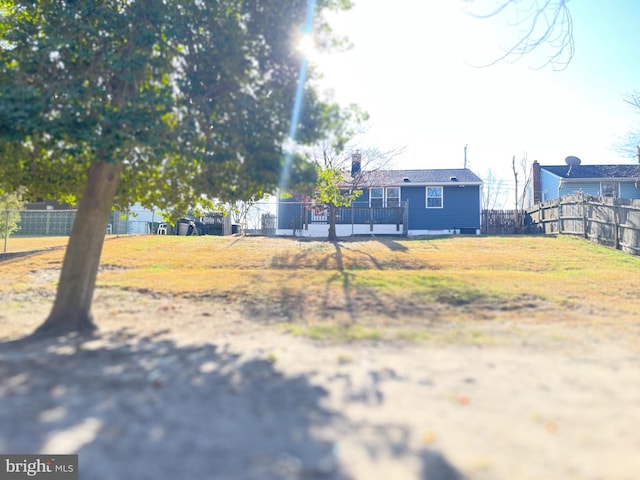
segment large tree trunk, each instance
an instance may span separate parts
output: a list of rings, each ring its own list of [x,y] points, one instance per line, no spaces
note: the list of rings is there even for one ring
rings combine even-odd
[[[105,234],[115,194],[120,181],[122,165],[100,162],[90,166],[83,196],[78,205],[63,263],[54,306],[48,318],[36,331],[35,335],[44,334],[56,335],[72,332],[89,333],[96,329],[90,312]]]

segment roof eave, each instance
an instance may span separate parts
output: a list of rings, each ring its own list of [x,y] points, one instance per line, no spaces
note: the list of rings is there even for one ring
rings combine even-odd
[[[464,182],[458,181],[454,182],[450,181],[444,182],[404,182],[396,184],[391,184],[388,186],[479,186],[483,184],[483,182]]]
[[[633,182],[637,181],[637,177],[600,177],[586,178],[564,177],[560,177],[563,182],[573,183],[590,182],[596,182],[619,181],[624,181]]]

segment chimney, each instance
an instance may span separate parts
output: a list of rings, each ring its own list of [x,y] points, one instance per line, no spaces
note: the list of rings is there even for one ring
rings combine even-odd
[[[532,167],[532,172],[533,194],[533,204],[540,203],[542,201],[541,182],[541,167],[538,161],[534,160]]]
[[[361,171],[361,156],[360,152],[355,152],[357,153],[352,154],[352,159],[351,176],[353,177],[358,173]]]

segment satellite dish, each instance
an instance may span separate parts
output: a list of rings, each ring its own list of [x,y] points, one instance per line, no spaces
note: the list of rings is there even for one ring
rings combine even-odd
[[[567,156],[565,159],[565,163],[571,167],[577,166],[581,164],[581,160],[577,157],[575,156]]]

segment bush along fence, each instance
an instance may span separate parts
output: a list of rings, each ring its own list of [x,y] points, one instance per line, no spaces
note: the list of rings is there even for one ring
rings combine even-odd
[[[603,245],[609,246],[636,255],[640,255],[640,200],[636,199],[597,197],[581,194],[575,194],[539,204],[527,210],[525,222],[531,228],[546,234],[564,234],[581,236]]]

